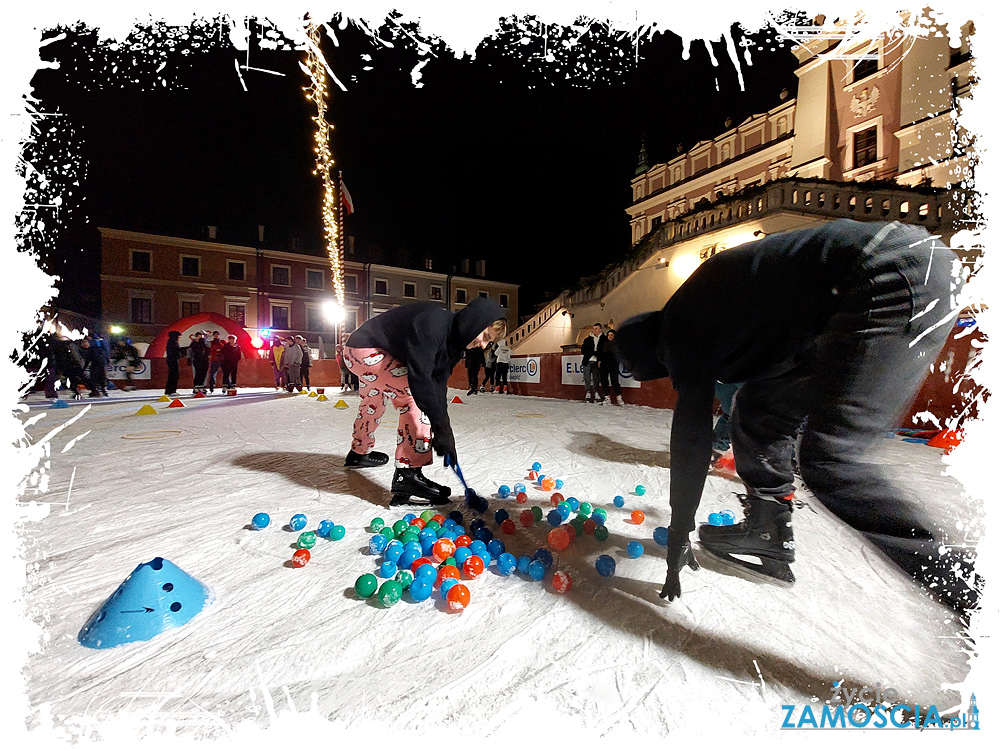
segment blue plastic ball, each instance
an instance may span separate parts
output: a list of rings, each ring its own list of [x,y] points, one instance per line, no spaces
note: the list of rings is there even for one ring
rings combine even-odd
[[[564,506],[560,505],[556,510],[561,516],[563,522],[567,521],[571,517],[572,512],[569,506]]]
[[[415,553],[416,557],[420,557],[423,553],[422,543],[415,541],[411,541],[403,545],[403,552],[405,553],[410,552]]]
[[[454,558],[458,567],[462,566],[467,558],[474,554],[472,550],[468,547],[461,547],[456,549],[453,555]]]
[[[544,578],[546,569],[544,565],[539,560],[534,560],[529,564],[527,573],[532,580],[539,581]]]
[[[630,558],[638,558],[642,556],[644,552],[644,547],[640,542],[634,540],[627,542],[626,551]]]
[[[469,530],[473,535],[479,530],[485,527],[485,522],[481,519],[474,519],[468,526]]]
[[[307,525],[307,517],[303,514],[296,514],[291,517],[289,524],[290,528],[294,531],[301,531]]]
[[[615,561],[610,555],[600,555],[595,562],[595,568],[600,575],[604,577],[609,577],[613,576],[616,566]]]
[[[431,527],[426,527],[418,533],[418,538],[421,542],[425,539],[429,537],[433,539],[437,539],[437,533],[435,529]]]
[[[422,556],[422,551],[417,552],[411,551],[404,551],[397,561],[398,567],[409,570],[416,559]]]
[[[561,479],[557,479],[555,485],[555,489],[562,489],[564,486],[564,481]]]
[[[403,521],[408,525],[417,518],[413,513],[408,513],[403,517]]]
[[[468,547],[471,552],[476,555],[480,555],[485,552],[487,552],[488,548],[485,541],[477,540],[473,540]]]
[[[487,543],[494,538],[493,532],[487,528],[482,528],[476,532],[476,539]]]
[[[494,517],[496,524],[500,525],[504,521],[509,518],[509,513],[504,509],[500,509],[495,512]]]
[[[404,551],[403,544],[396,540],[391,540],[383,551],[383,556],[384,560],[396,563]]]
[[[547,521],[552,527],[556,527],[560,526],[563,522],[563,517],[558,509],[551,509],[546,516]]]
[[[723,520],[721,514],[717,513],[710,513],[708,517],[708,521],[710,525],[715,526],[723,526]]]
[[[442,527],[450,530],[455,528],[456,524],[455,520],[451,518],[448,518],[443,522]]]
[[[454,510],[449,513],[449,519],[453,520],[457,525],[461,525],[464,519],[462,512],[458,510]]]
[[[436,579],[438,571],[434,565],[426,563],[418,567],[414,575],[415,579],[428,578],[433,583]]]
[[[539,548],[535,553],[533,559],[541,562],[546,569],[551,567],[553,563],[553,557],[550,551],[544,548]]]
[[[542,484],[542,480],[547,476],[543,474],[539,474],[537,477],[536,482],[539,486],[540,485]]]
[[[517,567],[517,558],[512,554],[504,552],[498,557],[497,564],[497,570],[501,575],[506,576],[510,575]]]
[[[668,544],[668,528],[660,526],[662,527],[656,527],[653,532],[653,539],[658,545],[665,546]]]
[[[514,485],[513,489],[513,493],[515,494],[526,491],[526,486],[522,483],[519,482]]]
[[[466,528],[460,525],[461,524],[457,524],[453,530],[457,538],[459,536],[466,534]]]
[[[434,578],[429,579],[420,577],[416,577],[411,584],[409,590],[410,597],[417,602],[421,602],[427,600],[433,592]]]
[[[531,469],[537,472],[541,470],[542,466],[539,462],[538,463],[537,461],[532,464]]]
[[[436,537],[432,537],[423,539],[421,543],[421,555],[428,556],[432,554],[433,547],[436,542]]]
[[[479,554],[479,556],[483,562],[484,569],[488,568],[492,560],[492,556],[488,552],[484,551],[483,553]]]
[[[645,494],[646,490],[646,488],[642,485],[637,485],[635,488],[635,494],[639,496],[641,496]]]
[[[379,571],[379,575],[384,578],[389,579],[393,578],[396,574],[399,567],[394,563],[390,561],[384,561],[380,566]]]
[[[730,510],[725,510],[720,513],[724,525],[731,525],[735,523],[735,514]]]
[[[505,485],[501,485],[498,489],[498,494],[500,498],[506,498],[510,496],[511,490],[509,486]]]
[[[577,511],[580,506],[580,501],[575,497],[571,496],[564,502],[568,504],[572,511]]]
[[[487,542],[487,550],[495,559],[505,552],[505,546],[502,540],[495,538]]]
[[[442,529],[438,539],[445,538],[455,541],[459,535],[454,529]]]
[[[517,570],[523,574],[527,574],[529,565],[531,564],[533,559],[527,555],[521,555],[517,560]]]
[[[458,579],[450,578],[445,578],[441,583],[439,590],[442,598],[446,600],[448,592],[455,585],[460,583]]]
[[[599,525],[604,525],[607,520],[607,512],[603,509],[597,509],[593,510],[590,517],[592,519]]]
[[[323,537],[328,537],[331,529],[333,528],[334,524],[331,520],[324,520],[319,523],[316,531],[318,536]]]
[[[619,508],[623,507],[625,503],[624,497],[620,495],[614,496],[613,503],[614,505]]]
[[[269,514],[261,512],[254,515],[251,522],[251,526],[256,530],[260,530],[266,528],[270,522]]]
[[[374,555],[382,554],[386,549],[388,542],[385,536],[380,534],[376,534],[369,540],[369,550]]]

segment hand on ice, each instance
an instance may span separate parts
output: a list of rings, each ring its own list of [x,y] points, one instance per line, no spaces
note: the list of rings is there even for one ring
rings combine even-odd
[[[667,561],[668,567],[666,581],[660,593],[660,598],[666,598],[670,601],[681,596],[680,573],[684,565],[688,566],[693,570],[699,570],[700,566],[693,555],[687,533],[680,533],[671,528],[669,532],[667,550]]]

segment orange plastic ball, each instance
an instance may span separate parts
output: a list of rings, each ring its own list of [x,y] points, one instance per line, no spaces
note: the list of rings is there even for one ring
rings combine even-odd
[[[444,579],[461,579],[461,573],[457,567],[450,565],[445,565],[438,569],[438,575],[436,580],[436,584],[439,588]]]
[[[421,530],[425,528],[426,522],[422,518],[416,517],[410,522],[410,526],[414,526]]]
[[[433,560],[428,557],[420,557],[413,561],[410,568],[411,572],[416,572],[419,568],[421,566],[425,564],[433,564]]]
[[[535,471],[533,470],[528,472],[528,479],[532,480],[536,480],[539,474]]]
[[[565,528],[561,526],[552,529],[548,535],[548,541],[552,548],[559,551],[565,550],[570,545],[570,537]]]
[[[508,518],[502,522],[501,526],[501,530],[506,534],[510,535],[515,533],[516,529],[516,525],[513,520]]]
[[[481,575],[485,568],[483,560],[477,555],[470,555],[465,561],[462,566],[464,572],[469,579],[474,579]]]
[[[637,509],[632,512],[631,517],[633,523],[638,524],[642,524],[645,519],[644,513],[640,510]]]
[[[560,570],[553,573],[552,584],[556,592],[563,593],[567,592],[571,588],[572,580],[569,574],[564,571]]]
[[[432,556],[435,562],[439,563],[443,562],[453,555],[457,547],[454,541],[447,538],[441,538],[436,541],[432,548]]]
[[[467,607],[470,601],[470,593],[468,588],[462,584],[456,584],[451,587],[447,594],[447,603],[448,609],[452,612],[461,612]]]
[[[431,520],[436,521],[439,525],[443,525],[446,519],[443,515],[439,514],[435,514]]]
[[[551,477],[547,476],[542,480],[541,485],[542,489],[546,491],[550,491],[554,489],[555,485],[555,479]]]
[[[302,567],[306,565],[310,559],[310,550],[303,548],[295,551],[292,556],[292,563],[294,567]]]
[[[525,492],[519,492],[516,497],[516,501],[522,504],[527,502],[527,496]]]
[[[456,547],[467,547],[471,544],[472,540],[468,535],[462,535],[458,536],[454,542],[455,542]]]

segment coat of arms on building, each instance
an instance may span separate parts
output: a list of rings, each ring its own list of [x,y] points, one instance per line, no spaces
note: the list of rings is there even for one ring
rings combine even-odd
[[[877,86],[872,86],[870,93],[867,87],[862,90],[851,98],[850,108],[856,117],[861,117],[869,115],[873,110],[879,98],[879,91]]]

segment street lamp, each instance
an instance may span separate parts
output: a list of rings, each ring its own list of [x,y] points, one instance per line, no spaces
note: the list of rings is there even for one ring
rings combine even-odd
[[[328,321],[334,324],[335,336],[335,344],[340,344],[340,326],[346,318],[346,312],[343,306],[334,300],[329,300],[323,304],[323,312]]]

